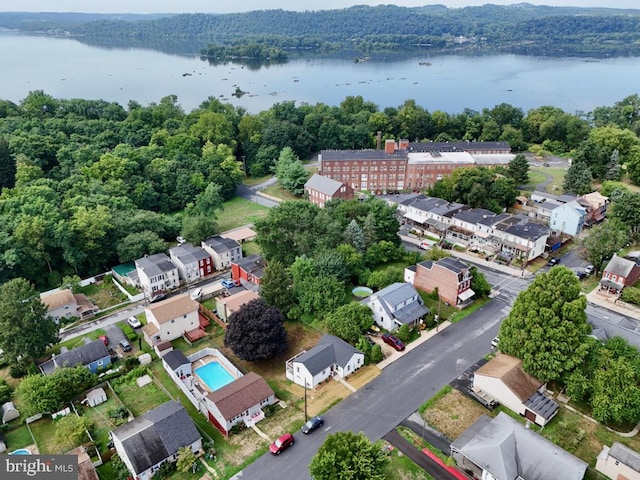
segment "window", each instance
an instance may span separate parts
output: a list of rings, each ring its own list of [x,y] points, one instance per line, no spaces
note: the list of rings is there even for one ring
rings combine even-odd
[[[175,319],[172,319],[171,322],[172,324],[175,323]]]

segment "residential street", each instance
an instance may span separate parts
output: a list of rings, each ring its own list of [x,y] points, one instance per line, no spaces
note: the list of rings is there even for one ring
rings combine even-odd
[[[371,440],[378,440],[409,416],[424,402],[480,358],[489,353],[491,339],[497,334],[499,322],[506,315],[507,307],[502,301],[493,300],[463,321],[447,328],[415,349],[409,352],[384,369],[382,374],[365,387],[344,400],[325,414],[325,428],[307,436],[295,432],[296,444],[279,456],[264,455],[234,478],[260,480],[268,478],[309,479],[308,465],[322,443],[327,433],[335,431],[363,431]]]

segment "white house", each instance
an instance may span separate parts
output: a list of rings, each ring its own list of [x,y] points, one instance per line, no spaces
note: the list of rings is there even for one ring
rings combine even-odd
[[[242,258],[242,248],[239,242],[231,238],[225,238],[218,235],[206,239],[201,243],[202,247],[213,259],[214,266],[216,270],[222,270],[230,268],[232,262]]]
[[[225,386],[210,393],[204,398],[206,405],[208,419],[213,424],[225,435],[228,435],[233,426],[240,423],[244,423],[249,427],[264,418],[263,407],[276,403],[277,399],[273,391],[262,377],[253,372],[249,372]]]
[[[173,379],[176,384],[188,377],[192,376],[193,373],[192,368],[192,364],[181,350],[171,350],[162,357],[163,366],[167,372],[169,376]]]
[[[338,380],[351,374],[364,365],[364,354],[348,343],[333,335],[325,334],[313,348],[308,351],[304,351],[286,361],[286,378],[297,384],[307,388],[313,388],[330,377]]]
[[[523,370],[521,360],[506,354],[499,354],[474,372],[472,389],[485,398],[489,396],[499,403],[542,427],[547,423],[557,414],[559,407],[557,403],[543,394],[546,384],[534,378]]]
[[[151,304],[145,308],[145,312],[147,323],[143,328],[144,337],[149,345],[153,345],[161,341],[170,341],[180,337],[185,333],[199,328],[199,303],[190,298],[189,294],[181,294],[159,302],[155,304]]]
[[[583,480],[588,464],[559,447],[501,411],[494,419],[483,415],[451,444],[451,456],[456,461],[457,467],[469,477],[475,480]]]
[[[549,226],[552,231],[563,233],[574,237],[578,235],[584,226],[588,211],[575,200],[559,205],[551,211]]]
[[[597,458],[595,469],[609,478],[619,480],[640,480],[640,454],[634,451],[618,442],[614,442],[611,447],[604,445],[602,450]]]
[[[136,270],[140,284],[147,298],[152,298],[157,295],[162,294],[178,287],[180,283],[178,270],[176,266],[172,263],[167,255],[163,253],[146,256],[135,261]]]
[[[423,317],[429,313],[429,309],[424,304],[421,297],[412,285],[405,283],[396,282],[373,294],[360,303],[369,306],[373,313],[374,320],[378,326],[388,331],[394,331],[405,323],[411,326],[418,323]]]
[[[179,278],[183,280],[187,283],[194,281],[211,274],[214,272],[214,264],[213,259],[209,253],[200,247],[186,243],[169,249],[170,258],[173,264],[178,268]]]
[[[149,480],[164,462],[176,462],[179,448],[188,447],[196,454],[202,454],[202,446],[201,437],[184,407],[175,401],[169,401],[145,413],[132,421],[117,428],[111,432],[111,437],[118,455],[125,464],[135,479]]]

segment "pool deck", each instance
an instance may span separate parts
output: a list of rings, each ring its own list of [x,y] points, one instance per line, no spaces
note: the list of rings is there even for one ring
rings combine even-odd
[[[205,366],[210,363],[215,362],[219,365],[236,381],[239,377],[235,373],[230,371],[218,357],[209,355],[200,359],[199,359],[192,363],[192,371],[196,381],[193,386],[199,391],[204,394],[213,392],[205,380],[197,374],[196,370],[201,367]],[[206,390],[206,393],[202,392],[202,390]]]

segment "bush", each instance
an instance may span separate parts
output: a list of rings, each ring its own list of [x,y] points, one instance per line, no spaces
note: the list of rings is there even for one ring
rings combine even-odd
[[[411,329],[408,324],[404,324],[397,330],[396,335],[399,339],[405,343],[407,343],[411,340],[412,334]]]
[[[371,363],[377,363],[381,361],[384,357],[381,346],[377,344],[372,347],[370,355],[370,359]]]
[[[125,323],[126,324],[122,324],[121,328],[123,332],[128,339],[128,340],[133,341],[137,339],[138,337],[137,333],[134,331],[132,327]]]
[[[640,305],[640,288],[634,287],[627,287],[622,290],[621,299],[626,302],[636,305]]]

